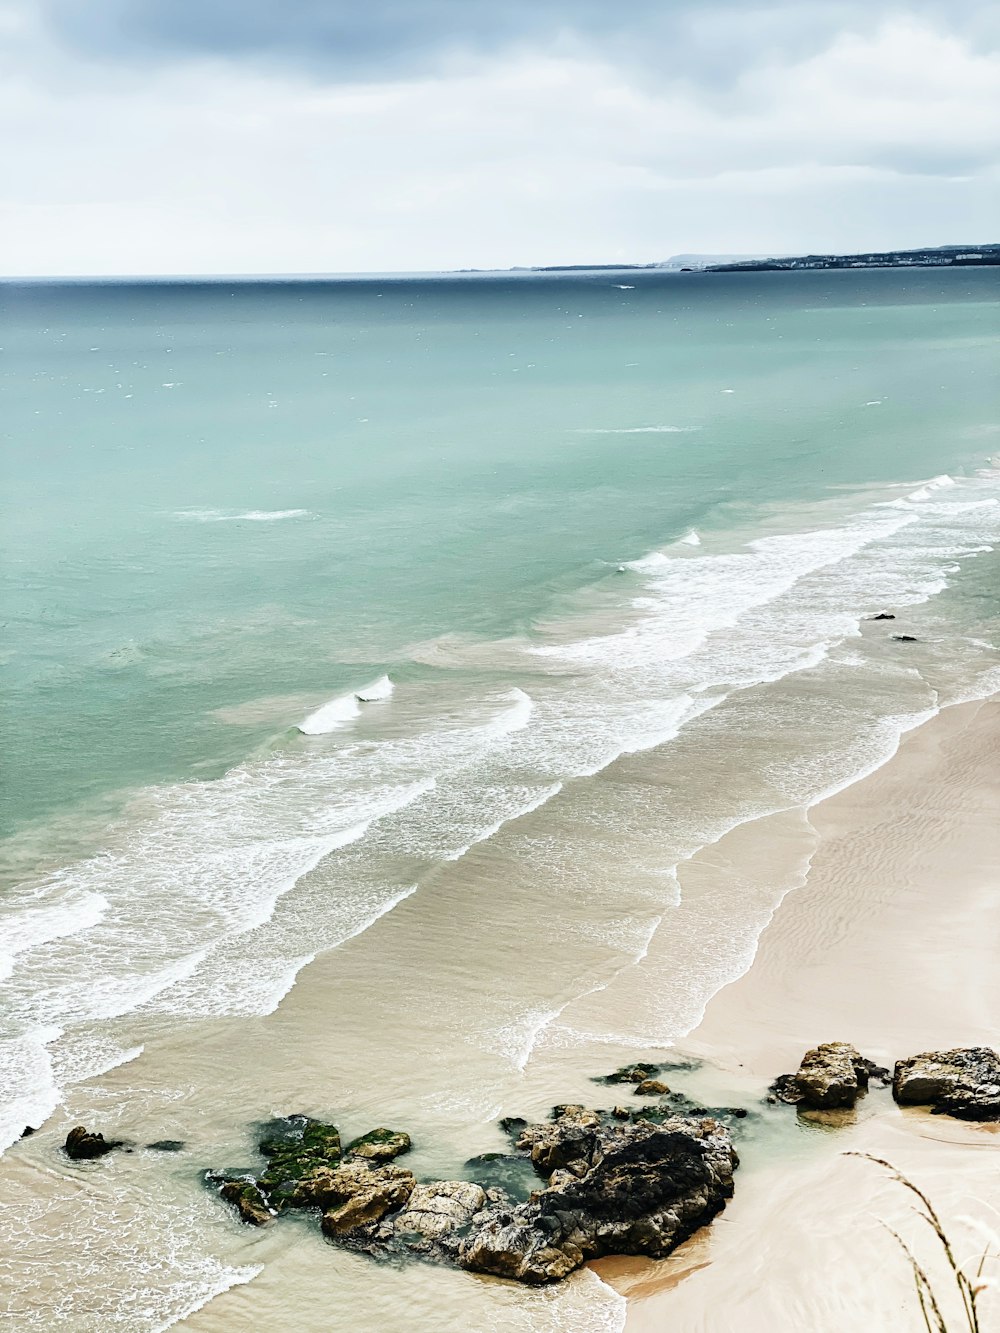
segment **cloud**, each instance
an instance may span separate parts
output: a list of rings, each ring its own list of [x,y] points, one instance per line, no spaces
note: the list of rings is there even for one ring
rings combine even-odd
[[[766,43],[723,82],[657,74],[623,59],[611,43],[522,44],[435,69],[358,81],[304,74],[295,61],[188,53],[144,65],[123,53],[86,57],[51,40],[33,13],[8,7],[8,64],[0,70],[0,108],[10,160],[0,184],[0,252],[9,273],[341,272],[655,260],[676,252],[777,252],[982,241],[995,230],[1000,156],[996,120],[983,112],[997,96],[1000,58],[964,34],[911,13],[835,32],[795,54]],[[704,19],[693,8],[685,12],[692,29]]]
[[[799,60],[818,53],[841,31],[870,32],[905,13],[990,47],[1000,41],[1000,17],[990,0],[827,0],[439,0],[198,0],[37,0],[57,37],[99,56],[170,61],[196,56],[295,64],[319,78],[360,81],[453,71],[471,60],[543,51],[558,56],[600,55],[611,63],[646,65],[659,73],[707,84],[725,84],[763,60]]]

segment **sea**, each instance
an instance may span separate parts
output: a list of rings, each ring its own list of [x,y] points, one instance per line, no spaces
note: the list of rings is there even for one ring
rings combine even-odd
[[[712,274],[637,270],[284,280],[4,282],[0,286],[0,590],[3,741],[0,880],[0,1308],[12,1333],[195,1330],[601,1332],[622,1328],[624,1301],[591,1271],[543,1293],[421,1265],[399,1269],[333,1249],[296,1219],[258,1233],[241,1226],[200,1180],[205,1167],[253,1163],[253,1125],[294,1110],[336,1119],[349,1134],[385,1123],[412,1132],[416,1173],[461,1175],[466,1157],[503,1146],[496,1118],[601,1095],[590,1081],[628,1058],[668,1054],[694,1028],[712,995],[746,970],[776,903],[808,878],[809,808],[888,761],[905,735],[944,708],[1000,689],[1000,270],[944,269]],[[758,821],[789,829],[788,853],[713,892],[684,890],[683,866],[730,831]],[[135,1151],[70,1164],[58,1147],[75,1122],[127,1137]]]

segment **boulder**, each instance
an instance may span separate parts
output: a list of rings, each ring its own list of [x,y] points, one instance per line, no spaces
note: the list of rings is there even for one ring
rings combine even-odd
[[[889,1074],[861,1056],[854,1046],[843,1042],[829,1042],[807,1051],[796,1074],[780,1076],[771,1087],[772,1099],[798,1105],[805,1109],[823,1109],[852,1108],[861,1093],[868,1089],[870,1077]]]
[[[656,1079],[646,1079],[637,1084],[634,1091],[637,1096],[649,1097],[667,1095],[671,1091],[668,1085]]]
[[[902,642],[914,642],[918,641],[916,636],[905,634],[895,634],[891,636],[893,641]]]
[[[895,614],[893,613],[880,612],[867,618],[871,621],[884,621],[895,620],[896,618]]]
[[[390,1165],[372,1168],[357,1162],[335,1170],[321,1168],[311,1182],[307,1180],[300,1183],[300,1195],[323,1208],[322,1229],[325,1235],[335,1237],[375,1222],[404,1207],[417,1184],[412,1172]]]
[[[1000,1055],[985,1046],[924,1053],[896,1063],[893,1078],[893,1096],[899,1104],[930,1105],[933,1112],[947,1114],[961,1119],[987,1121],[1000,1119]]]
[[[696,1121],[678,1117],[656,1125],[643,1121],[627,1124],[604,1122],[591,1132],[590,1163],[580,1175],[562,1168],[551,1173],[549,1186],[516,1207],[495,1203],[473,1218],[468,1236],[461,1243],[458,1257],[461,1267],[538,1285],[563,1278],[586,1260],[610,1254],[664,1256],[717,1213],[733,1192],[733,1171],[739,1163],[728,1131],[714,1119]],[[578,1126],[571,1121],[564,1128],[569,1141],[576,1146]],[[558,1117],[554,1125],[541,1126],[548,1142],[561,1123]]]
[[[162,1152],[173,1153],[181,1152],[185,1149],[186,1145],[185,1141],[179,1140],[174,1140],[164,1139],[152,1142],[146,1145],[147,1150]]]
[[[377,1128],[356,1139],[349,1144],[344,1152],[346,1156],[365,1159],[374,1162],[390,1162],[396,1157],[411,1150],[411,1139],[407,1133],[383,1128]]]
[[[70,1130],[64,1144],[64,1150],[69,1157],[75,1160],[91,1159],[100,1157],[123,1145],[124,1140],[106,1140],[102,1133],[89,1131],[84,1126],[77,1126]]]

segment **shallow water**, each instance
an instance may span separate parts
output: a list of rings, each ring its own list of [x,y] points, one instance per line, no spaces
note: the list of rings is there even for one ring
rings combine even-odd
[[[295,1225],[251,1236],[199,1189],[197,1170],[245,1155],[253,1119],[294,1109],[334,1115],[359,1130],[384,1120],[412,1130],[415,1169],[445,1173],[496,1142],[495,1117],[595,1095],[590,1076],[689,1032],[712,994],[746,967],[776,901],[804,880],[813,844],[803,808],[888,759],[903,734],[949,702],[996,689],[1000,414],[996,400],[997,286],[992,272],[635,276],[628,292],[603,275],[262,285],[4,286],[5,398],[12,435],[0,532],[7,627],[2,1055],[3,1144],[51,1115],[49,1126],[4,1159],[16,1198],[11,1310],[20,1328],[161,1329],[233,1283],[189,1322],[192,1328],[302,1327],[618,1328],[622,1302],[591,1275],[544,1296],[425,1268],[391,1272],[333,1252]],[[53,1152],[70,1119],[191,1145],[176,1159],[148,1152],[72,1167]],[[681,896],[676,867],[729,830],[763,821],[776,850]],[[334,1287],[367,1314],[329,1310]]]

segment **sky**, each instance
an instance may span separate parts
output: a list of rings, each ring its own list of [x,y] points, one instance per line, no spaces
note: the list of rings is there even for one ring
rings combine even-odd
[[[568,263],[656,262],[677,253],[776,254],[978,243],[1000,239],[1000,6],[990,0],[417,0],[0,0],[0,272],[9,276],[389,272]]]

